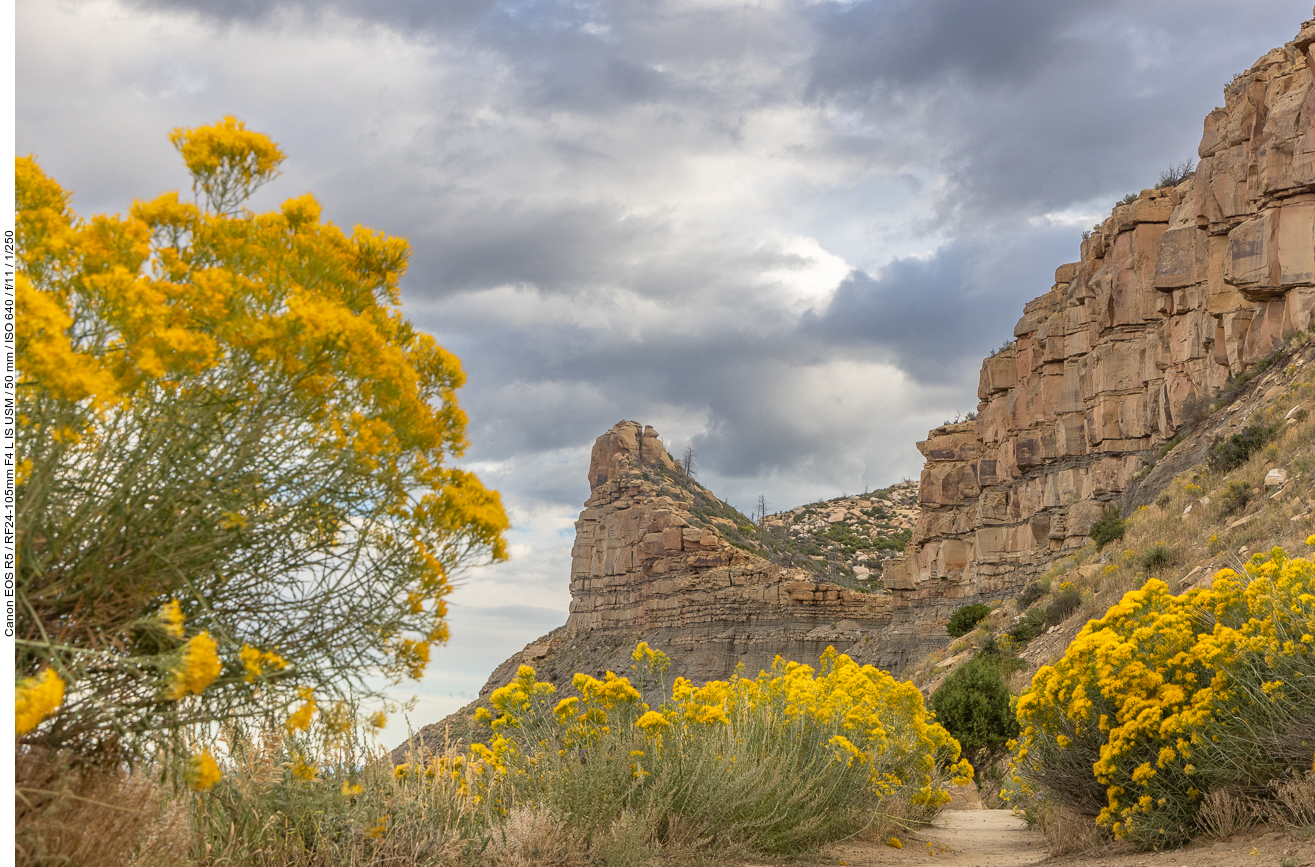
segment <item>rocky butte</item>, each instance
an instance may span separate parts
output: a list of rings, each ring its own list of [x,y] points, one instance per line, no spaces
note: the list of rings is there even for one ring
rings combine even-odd
[[[652,429],[623,421],[595,442],[589,472],[591,494],[578,521],[570,575],[572,602],[568,623],[505,662],[490,678],[481,696],[510,679],[523,661],[564,687],[573,672],[627,671],[630,649],[642,638],[672,654],[673,672],[695,679],[725,678],[741,663],[753,674],[779,654],[798,660],[814,659],[827,645],[896,672],[947,642],[943,625],[958,606],[1011,597],[1058,558],[1083,546],[1102,510],[1123,505],[1159,449],[1192,421],[1194,407],[1281,347],[1287,334],[1311,327],[1315,299],[1315,27],[1312,19],[1289,44],[1268,53],[1225,88],[1225,104],[1206,117],[1195,174],[1174,185],[1140,191],[1084,236],[1079,261],[1058,267],[1051,289],[1025,305],[1010,344],[982,362],[976,418],[935,428],[918,447],[925,458],[913,535],[902,557],[883,562],[884,591],[867,593],[821,580],[817,570],[750,542],[744,518],[679,471]]]
[[[522,661],[533,663],[542,676],[568,681],[574,671],[625,673],[634,644],[643,639],[671,654],[672,674],[700,680],[728,678],[742,662],[751,674],[769,666],[777,653],[792,659],[816,658],[828,645],[847,646],[890,623],[890,596],[863,592],[822,580],[813,570],[792,564],[755,541],[756,527],[680,470],[652,428],[624,420],[597,439],[593,447],[589,470],[591,493],[577,522],[570,577],[571,603],[567,623],[503,664],[490,679],[484,693],[508,680]]]

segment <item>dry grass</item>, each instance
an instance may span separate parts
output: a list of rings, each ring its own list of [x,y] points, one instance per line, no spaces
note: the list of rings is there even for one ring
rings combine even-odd
[[[915,834],[918,828],[926,825],[930,818],[926,809],[915,807],[895,799],[888,798],[883,800],[872,814],[871,822],[853,836],[855,840],[873,843],[884,843],[893,836],[903,837],[907,834]]]
[[[33,749],[16,754],[15,856],[17,865],[88,867],[162,867],[186,863],[191,834],[188,799],[175,797],[167,788],[141,774],[130,774],[119,768],[78,770],[62,759]]]
[[[1222,839],[1231,836],[1240,830],[1254,823],[1258,818],[1256,810],[1250,800],[1239,794],[1227,789],[1221,789],[1209,793],[1205,796],[1199,815],[1200,824],[1211,834]]]
[[[568,867],[587,863],[587,859],[582,855],[583,847],[578,839],[569,833],[564,819],[545,806],[521,806],[513,809],[483,856],[486,863],[500,867]]]
[[[1273,799],[1266,806],[1266,819],[1274,823],[1302,829],[1315,829],[1315,772],[1308,773],[1285,782],[1279,782],[1274,786]]]
[[[1092,852],[1104,845],[1107,840],[1095,824],[1093,816],[1086,815],[1066,807],[1047,807],[1039,812],[1036,825],[1046,839],[1047,849],[1052,856]]]

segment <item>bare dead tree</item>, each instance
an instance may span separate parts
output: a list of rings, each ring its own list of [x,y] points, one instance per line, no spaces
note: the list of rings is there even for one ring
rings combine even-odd
[[[696,452],[691,443],[686,448],[680,461],[680,467],[683,473],[688,477],[692,479],[696,476]]]

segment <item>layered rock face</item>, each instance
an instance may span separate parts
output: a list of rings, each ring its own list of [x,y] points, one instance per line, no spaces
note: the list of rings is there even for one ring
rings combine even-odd
[[[1053,288],[1027,304],[1014,330],[1015,342],[982,363],[976,419],[935,429],[918,447],[926,459],[920,485],[921,514],[905,556],[884,573],[898,611],[887,642],[924,645],[948,611],[960,604],[1010,595],[1064,552],[1084,545],[1104,506],[1116,504],[1136,473],[1189,419],[1191,407],[1281,345],[1286,334],[1310,326],[1315,294],[1315,23],[1309,21],[1294,41],[1267,54],[1225,90],[1226,105],[1207,116],[1195,175],[1171,188],[1143,190],[1134,202],[1122,204],[1082,242],[1080,261],[1058,267]]]
[[[641,639],[667,651],[673,657],[673,672],[695,679],[727,678],[741,661],[752,674],[769,665],[776,654],[803,660],[816,657],[829,645],[847,645],[890,621],[890,598],[819,581],[802,569],[784,568],[728,542],[719,525],[734,522],[700,515],[699,502],[716,498],[685,477],[665,451],[652,428],[622,421],[595,442],[589,472],[592,492],[576,525],[571,574],[571,614],[557,641],[564,647],[582,642],[615,644],[626,653]]]

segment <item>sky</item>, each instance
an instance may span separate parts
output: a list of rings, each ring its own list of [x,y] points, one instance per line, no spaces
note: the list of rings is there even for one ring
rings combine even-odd
[[[923,462],[914,445],[930,428],[974,409],[980,359],[1008,339],[1026,301],[1050,289],[1055,267],[1077,259],[1080,236],[1124,195],[1154,185],[1163,169],[1195,157],[1204,119],[1233,75],[1294,36],[1311,11],[1310,0],[620,0],[16,0],[16,146],[71,191],[78,213],[123,212],[132,200],[191,186],[168,132],[234,115],[276,140],[288,156],[280,176],[250,201],[256,211],[312,191],[337,225],[366,225],[410,240],[413,252],[403,286],[403,313],[463,359],[470,445],[460,462],[501,492],[512,522],[510,562],[470,571],[451,600],[452,642],[435,653],[425,680],[396,690],[418,701],[384,733],[388,745],[472,700],[494,666],[566,619],[573,523],[588,493],[586,473],[592,441],[623,418],[654,425],[674,455],[694,446],[701,482],[746,512],[764,495],[770,511],[917,478]]]

